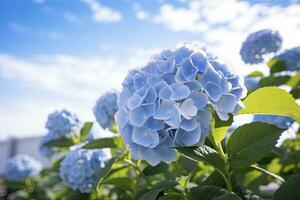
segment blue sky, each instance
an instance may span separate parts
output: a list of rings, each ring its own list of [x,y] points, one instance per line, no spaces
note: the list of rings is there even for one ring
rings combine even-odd
[[[96,100],[103,92],[113,89],[119,89],[122,81],[128,70],[140,66],[147,61],[150,55],[161,49],[175,46],[177,42],[199,40],[206,44],[237,71],[242,74],[252,71],[252,67],[243,65],[238,54],[241,43],[249,33],[264,28],[271,28],[279,31],[284,39],[283,47],[287,48],[299,45],[300,41],[300,6],[296,0],[288,1],[281,0],[271,1],[259,1],[215,0],[205,1],[195,0],[63,0],[0,0],[0,118],[1,124],[0,139],[14,136],[21,137],[33,135],[40,135],[45,133],[44,125],[48,114],[56,109],[66,108],[78,114],[82,121],[93,120],[92,108]]]

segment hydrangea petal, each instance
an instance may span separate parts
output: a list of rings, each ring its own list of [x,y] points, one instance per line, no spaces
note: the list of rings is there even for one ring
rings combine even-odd
[[[219,101],[219,99],[220,99],[222,95],[222,91],[220,87],[216,84],[212,82],[207,82],[209,83],[205,84],[204,88],[206,92],[209,96],[211,100],[217,102],[215,101]]]
[[[191,131],[195,130],[198,126],[198,123],[196,119],[193,118],[189,120],[185,119],[183,119],[180,124],[180,128],[186,131]]]
[[[132,110],[140,106],[142,102],[142,97],[139,95],[136,94],[132,95],[132,96],[128,98],[127,103],[127,107],[128,105],[129,110]]]
[[[146,128],[142,127],[140,128],[134,128],[133,131],[132,137],[132,141],[135,142],[135,143],[145,147],[153,148],[159,144],[159,136],[157,132],[156,131],[152,131]]]
[[[175,103],[171,101],[167,101],[163,100],[159,107],[154,114],[153,118],[156,119],[161,120],[165,120],[170,119],[174,112],[176,112],[176,105]]]
[[[188,97],[190,93],[190,91],[188,87],[182,84],[178,83],[173,83],[175,84],[170,85],[172,92],[171,99],[174,100],[181,100]]]
[[[216,101],[216,105],[219,112],[223,112],[228,113],[233,112],[236,105],[236,98],[235,96],[231,94],[226,94],[228,95],[223,95],[217,103]]]
[[[189,58],[187,58],[183,60],[180,65],[181,71],[181,72],[183,76],[186,80],[190,81],[194,79],[198,71],[199,70],[195,67],[194,67]]]
[[[200,74],[204,74],[206,72],[207,64],[207,55],[204,51],[200,50],[198,51],[193,53],[190,58],[191,59],[191,63],[197,68],[200,73]]]
[[[139,127],[143,125],[142,124],[146,121],[147,117],[147,113],[146,112],[143,108],[139,107],[133,110],[129,111],[129,119],[133,126]]]
[[[180,109],[180,113],[184,118],[189,120],[190,119],[195,116],[196,116],[196,115],[198,111],[197,107],[194,105],[193,100],[189,98],[190,99],[186,99],[181,105]]]

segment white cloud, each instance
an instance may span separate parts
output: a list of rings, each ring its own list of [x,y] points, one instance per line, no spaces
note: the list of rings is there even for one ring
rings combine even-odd
[[[135,12],[136,18],[140,20],[144,20],[148,18],[149,17],[147,12],[141,8],[140,4],[138,3],[134,3],[133,5],[133,9]]]
[[[131,54],[135,56],[124,57],[119,59],[115,57],[78,57],[67,55],[39,55],[31,59],[24,59],[10,55],[0,54],[0,76],[3,81],[12,81],[20,86],[26,95],[19,94],[17,98],[13,98],[11,101],[0,104],[0,120],[1,122],[0,139],[9,136],[25,136],[41,134],[45,132],[44,125],[47,115],[54,110],[65,108],[73,112],[77,113],[82,121],[94,120],[92,109],[98,97],[103,93],[112,89],[120,89],[121,83],[127,74],[129,69],[141,66],[148,58],[150,50],[148,51],[138,49]],[[18,124],[18,126],[13,126],[13,124]]]
[[[97,22],[117,22],[121,20],[122,18],[122,17],[121,13],[110,8],[102,5],[96,0],[81,0],[89,6],[93,13],[93,20]]]
[[[163,24],[168,29],[172,31],[187,31],[192,33],[199,34],[199,39],[206,43],[221,57],[231,64],[238,67],[240,71],[247,72],[254,69],[251,67],[243,67],[244,65],[240,59],[239,52],[242,41],[246,38],[249,33],[262,29],[267,28],[278,30],[284,39],[283,44],[284,49],[300,44],[300,4],[293,4],[284,7],[279,5],[255,4],[251,4],[245,1],[229,0],[220,0],[202,1],[192,0],[179,7],[174,7],[173,5],[165,4],[161,5],[159,13],[154,18],[155,22]]]

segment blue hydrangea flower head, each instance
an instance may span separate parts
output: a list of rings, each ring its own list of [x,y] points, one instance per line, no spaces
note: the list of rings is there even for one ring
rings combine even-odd
[[[48,132],[41,140],[39,147],[39,151],[41,155],[47,158],[51,158],[56,152],[55,148],[53,147],[49,147],[45,146],[46,143],[51,141],[59,139],[58,135],[53,134],[52,132]]]
[[[107,128],[111,128],[114,122],[114,116],[117,111],[118,107],[117,106],[117,93],[115,92],[107,92],[101,96],[100,97],[97,101],[95,106],[94,107],[93,111],[97,121],[101,127],[105,129]]]
[[[8,160],[7,161],[5,165],[5,170],[4,174],[6,179],[10,181],[17,182],[22,182],[28,177],[35,176],[39,174],[39,173],[42,169],[42,164],[38,161],[31,157],[27,155],[21,154],[19,154],[14,156]]]
[[[279,55],[274,58],[276,58],[284,62],[286,67],[287,71],[300,71],[300,46],[290,49],[285,51]]]
[[[71,135],[78,134],[80,130],[81,124],[79,120],[76,115],[66,110],[61,110],[63,111],[56,111],[50,114],[46,123],[46,128],[54,134],[60,136],[57,138],[66,137],[67,137]]]
[[[269,29],[264,29],[253,33],[249,35],[245,41],[243,43],[240,52],[241,57],[244,62],[250,64],[256,64],[260,63],[264,61],[263,56],[264,55],[277,52],[281,47],[282,43],[282,38],[279,33],[278,31],[274,31]]]
[[[261,79],[261,77],[245,77],[244,80],[245,85],[248,91],[254,90],[260,87],[259,82]]]
[[[290,127],[294,122],[294,120],[288,117],[273,115],[255,115],[253,119],[253,121],[258,121],[275,125],[279,127],[280,128],[286,129]]]
[[[95,187],[97,174],[101,168],[104,168],[106,163],[111,157],[110,151],[107,149],[95,150],[79,149],[70,152],[66,155],[60,166],[60,176],[65,183],[75,190],[79,190],[83,193],[89,193]]]
[[[122,83],[123,88],[118,97],[118,110],[115,116],[119,131],[130,150],[134,159],[143,159],[152,165],[157,165],[160,161],[169,162],[176,160],[175,146],[187,146],[202,145],[209,131],[213,110],[217,113],[222,120],[227,120],[230,113],[235,113],[242,105],[240,100],[247,92],[243,84],[243,79],[232,72],[227,65],[222,62],[199,43],[195,42],[193,43],[184,43],[173,49],[168,49],[164,50],[150,60],[144,67],[131,71]]]

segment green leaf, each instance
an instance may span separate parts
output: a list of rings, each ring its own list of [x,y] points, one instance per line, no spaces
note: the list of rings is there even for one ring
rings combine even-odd
[[[216,145],[218,144],[224,139],[227,132],[229,128],[229,126],[223,126],[225,127],[216,128],[212,131],[214,132],[210,132],[208,138],[209,136],[209,138],[212,142],[213,140]]]
[[[270,76],[263,78],[259,81],[259,85],[262,87],[273,86],[278,86],[283,85],[289,81],[291,77],[292,76],[287,75],[277,76],[270,75]]]
[[[266,114],[286,116],[292,118],[300,123],[300,107],[295,101],[291,94],[290,94],[284,90],[274,87],[267,87],[258,89],[253,92],[244,100],[245,108],[241,110],[240,114]]]
[[[160,181],[157,183],[153,185],[152,184],[152,189],[165,189],[175,187],[177,184],[178,186],[178,183],[172,180],[164,180]]]
[[[286,181],[282,178],[282,177],[267,170],[255,165],[251,165],[251,167],[266,174],[271,176],[276,179],[282,182]]]
[[[275,145],[280,136],[281,133],[285,131],[285,129],[281,129],[276,126],[269,124],[258,122],[253,122],[255,123],[246,124],[238,128],[232,133],[227,142],[226,146],[229,157],[232,167],[238,168],[245,167],[258,161],[269,153]]]
[[[291,95],[296,99],[300,98],[300,87],[295,87],[297,88],[293,88],[290,92]]]
[[[211,165],[215,167],[220,173],[225,174],[225,162],[220,156],[217,152],[217,151],[208,146],[204,145],[203,145],[199,147],[177,147],[176,149],[182,154],[186,157],[192,160],[197,162],[201,162],[201,161]]]
[[[115,177],[117,178],[113,178],[105,179],[107,180],[103,181],[103,184],[108,185],[113,185],[123,189],[132,190],[133,188],[132,189],[133,185],[133,182],[132,184],[133,179],[129,177]]]
[[[87,135],[88,135],[91,130],[93,126],[93,122],[86,122],[82,128],[81,127],[80,134],[80,138],[81,140],[85,140]]]
[[[101,185],[104,180],[108,175],[111,170],[112,167],[116,160],[116,157],[114,157],[107,161],[107,162],[104,168],[100,168],[100,169],[97,175],[97,179],[96,184],[97,182],[96,188],[97,192],[99,190]]]
[[[84,149],[93,149],[110,148],[116,148],[120,147],[120,142],[118,142],[122,139],[119,137],[112,137],[108,138],[103,138],[95,140],[92,141],[82,147]]]
[[[191,189],[189,194],[188,195],[188,199],[191,200],[200,200],[198,199],[205,200],[240,200],[242,199],[235,194],[234,193],[230,193],[226,190],[222,188],[215,186],[202,186],[200,187],[195,187]]]
[[[272,74],[278,72],[284,71],[286,70],[286,66],[285,62],[276,58],[272,58],[271,60],[267,62],[268,67],[269,65],[270,71]]]
[[[291,79],[290,77],[289,81],[285,84],[293,88],[297,87],[298,85],[299,87],[300,81],[300,72],[296,73]]]
[[[154,190],[151,190],[147,192],[138,199],[140,200],[157,200],[158,197],[162,195],[163,195],[163,189],[158,189]]]
[[[168,166],[168,164],[164,162],[160,162],[158,165],[154,166],[148,165],[143,171],[144,175],[149,176],[155,175],[161,173],[168,171],[169,164]]]
[[[63,160],[64,158],[64,156],[62,156],[62,157],[54,161],[52,166],[52,170],[56,172],[59,172],[60,164]]]
[[[251,73],[246,76],[248,77],[262,77],[263,75],[264,74],[260,71],[255,71],[251,72]]]
[[[76,144],[76,142],[71,138],[63,138],[61,139],[53,140],[46,143],[44,145],[48,147],[66,147],[64,148],[70,147]]]
[[[299,173],[293,175],[275,192],[274,196],[274,200],[299,200],[300,194],[300,188],[299,190],[300,182],[300,175]]]

